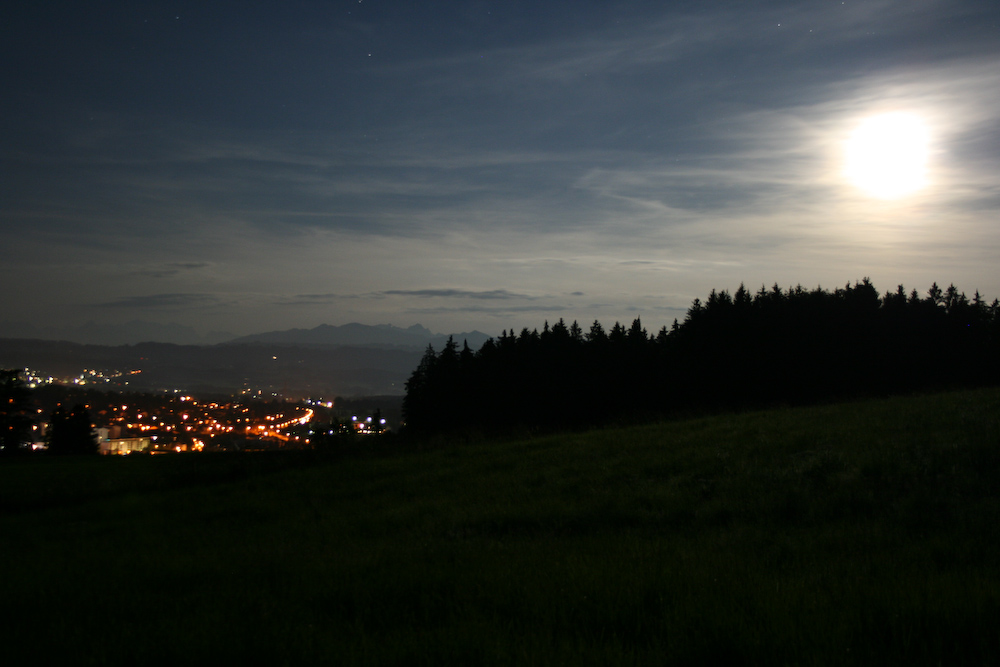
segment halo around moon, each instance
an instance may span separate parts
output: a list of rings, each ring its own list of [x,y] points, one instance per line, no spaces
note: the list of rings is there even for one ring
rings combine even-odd
[[[928,151],[928,132],[921,119],[912,113],[894,112],[869,117],[863,120],[847,139],[845,155],[845,177],[854,185],[870,196],[887,200],[898,199],[917,192],[927,184],[926,171]]]

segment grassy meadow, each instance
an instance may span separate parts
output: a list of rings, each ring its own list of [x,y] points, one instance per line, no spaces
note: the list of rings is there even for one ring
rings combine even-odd
[[[122,458],[0,460],[0,598],[4,607],[0,645],[5,664],[197,664],[244,661],[260,664],[691,664],[1000,664],[1000,388],[805,408],[783,409],[496,442],[443,443],[416,448],[391,440],[332,455],[209,454]]]

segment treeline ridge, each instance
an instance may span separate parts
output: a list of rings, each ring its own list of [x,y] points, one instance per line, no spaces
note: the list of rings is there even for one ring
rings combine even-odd
[[[505,331],[475,351],[450,339],[438,353],[430,346],[407,382],[403,408],[407,432],[418,434],[463,431],[491,433],[521,429],[544,430],[594,426],[631,418],[762,407],[996,383],[1000,362],[1000,302],[986,303],[977,291],[971,300],[952,285],[943,290],[935,283],[925,295],[899,288],[881,295],[867,278],[834,290],[774,287],[751,293],[742,285],[733,293],[713,290],[705,302],[695,298],[683,321],[649,334],[637,317],[628,328],[617,322],[608,331],[596,320],[586,332],[575,321],[568,326],[562,319],[539,330]]]

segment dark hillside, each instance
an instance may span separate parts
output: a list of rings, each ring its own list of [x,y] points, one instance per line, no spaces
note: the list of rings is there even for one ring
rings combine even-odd
[[[9,616],[0,629],[6,662],[173,665],[183,661],[285,664],[718,664],[898,665],[992,664],[1000,651],[1000,390],[991,389],[804,408],[792,408],[538,438],[413,449],[391,440],[394,450],[288,455],[181,455],[170,457],[13,458],[0,464],[0,494],[19,497],[0,517],[0,557],[17,571],[0,585]]]

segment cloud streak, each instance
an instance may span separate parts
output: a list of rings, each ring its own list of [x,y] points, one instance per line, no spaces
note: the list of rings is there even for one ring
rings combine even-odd
[[[390,296],[397,296],[423,298],[455,298],[479,300],[509,300],[513,299],[528,300],[534,300],[540,297],[512,293],[503,289],[483,291],[473,291],[457,289],[423,289],[419,290],[387,290],[380,293]]]
[[[124,297],[95,305],[106,308],[122,309],[151,310],[201,308],[213,306],[219,304],[219,299],[215,295],[205,294],[179,293],[163,293],[138,296]]]

